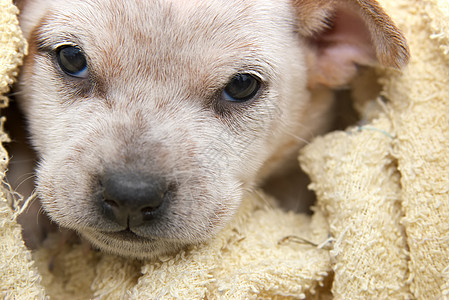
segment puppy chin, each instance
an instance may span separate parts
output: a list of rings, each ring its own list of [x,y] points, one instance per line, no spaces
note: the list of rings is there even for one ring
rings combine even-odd
[[[78,233],[95,247],[104,252],[129,258],[133,258],[142,260],[153,259],[162,255],[165,255],[176,252],[186,246],[186,244],[168,240],[147,238],[138,236],[130,231],[115,232],[115,233],[100,232],[95,230],[86,229]]]

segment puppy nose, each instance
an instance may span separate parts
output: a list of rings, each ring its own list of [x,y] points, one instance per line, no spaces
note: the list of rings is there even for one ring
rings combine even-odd
[[[101,181],[103,187],[102,194],[102,206],[105,216],[111,220],[127,228],[141,225],[146,221],[152,220],[163,204],[168,189],[165,181],[160,178],[152,178],[144,175],[133,173],[113,173],[104,175]]]

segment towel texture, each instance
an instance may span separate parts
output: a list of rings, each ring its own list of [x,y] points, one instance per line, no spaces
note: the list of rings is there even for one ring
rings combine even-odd
[[[302,298],[313,296],[320,287],[324,285],[331,269],[328,250],[284,238],[290,236],[298,236],[317,244],[327,240],[328,234],[325,218],[320,214],[316,214],[313,218],[284,212],[274,206],[273,202],[258,192],[247,196],[236,218],[221,234],[207,243],[191,247],[173,256],[166,256],[150,262],[141,262],[129,260],[110,255],[85,250],[81,245],[60,247],[58,241],[50,241],[54,248],[44,249],[35,253],[35,259],[42,264],[39,269],[43,271],[43,283],[47,288],[47,292],[56,299],[75,298],[121,299],[125,298],[136,299],[207,299],[281,298],[286,297]],[[53,263],[53,271],[48,271],[48,261]]]
[[[93,251],[80,244],[60,243],[58,235],[50,237],[42,248],[30,253],[24,245],[16,219],[20,209],[13,194],[5,183],[0,189],[0,298],[11,299],[93,299],[174,299],[242,299],[246,298],[371,299],[444,299],[449,297],[449,52],[449,4],[442,0],[381,0],[382,5],[403,30],[409,42],[412,54],[411,62],[403,72],[381,69],[374,70],[376,82],[360,80],[354,88],[356,106],[365,120],[362,125],[320,137],[301,151],[300,162],[313,181],[310,187],[317,193],[318,202],[313,217],[281,211],[275,201],[259,191],[246,195],[234,220],[215,238],[204,244],[191,246],[176,255],[161,257],[154,261],[135,261]],[[18,68],[27,49],[17,22],[17,10],[10,0],[0,0],[0,101],[4,107],[7,103],[5,95],[16,78]],[[9,155],[0,147],[0,176],[4,177]],[[381,94],[373,96],[371,86],[380,86]],[[5,143],[8,139],[1,129],[0,140]]]
[[[448,32],[449,7],[446,1],[380,1],[405,33],[410,44],[412,58],[409,65],[402,73],[385,70],[379,70],[381,84],[383,88],[381,101],[388,101],[383,106],[383,112],[371,124],[340,133],[334,133],[318,139],[304,150],[301,159],[313,182],[312,188],[318,193],[319,206],[328,218],[331,234],[337,239],[332,253],[335,274],[332,293],[339,298],[400,298],[443,299],[449,296],[449,101],[449,45]]]
[[[12,195],[8,189],[4,184],[0,189],[0,293],[0,298],[5,299],[20,299],[41,298],[45,295],[44,288],[39,284],[40,276],[31,258],[31,254],[26,248],[21,238],[21,229],[15,221],[18,210],[13,211],[12,207],[16,207]],[[11,0],[0,0],[0,108],[4,108],[7,104],[7,98],[4,94],[8,92],[11,85],[17,76],[19,66],[26,51],[26,43],[22,36],[18,24],[17,15],[18,11],[16,7],[12,4]],[[3,180],[7,167],[8,159],[8,155],[5,149],[1,145],[0,150],[0,176]],[[1,143],[9,141],[7,137],[3,132],[3,126],[4,118],[1,118],[1,127],[0,139]]]

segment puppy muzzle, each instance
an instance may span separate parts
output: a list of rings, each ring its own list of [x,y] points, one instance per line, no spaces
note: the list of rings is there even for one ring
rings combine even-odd
[[[115,223],[124,230],[131,230],[140,226],[150,225],[163,215],[174,192],[174,186],[169,184],[163,177],[143,174],[130,171],[123,172],[109,171],[101,177],[98,183],[98,190],[96,194],[97,204],[105,218]]]

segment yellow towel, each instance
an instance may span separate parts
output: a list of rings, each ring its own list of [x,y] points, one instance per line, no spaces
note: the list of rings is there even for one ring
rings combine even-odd
[[[227,298],[236,299],[264,297],[268,298],[285,297],[305,298],[314,296],[325,284],[331,268],[328,249],[315,246],[328,240],[328,225],[320,213],[312,217],[283,212],[261,193],[257,192],[247,196],[233,222],[216,237],[207,243],[190,247],[177,255],[164,257],[152,262],[141,262],[122,258],[85,249],[82,245],[61,244],[57,235],[46,241],[47,245],[31,254],[25,247],[20,235],[20,227],[15,220],[19,211],[8,188],[4,185],[0,202],[0,298],[15,299],[41,299],[49,296],[54,299],[118,299],[129,298],[134,299],[175,298],[182,299]],[[25,50],[23,41],[16,17],[17,11],[10,1],[0,0],[1,48],[3,66],[9,66],[1,73],[2,93],[6,93],[15,76]],[[2,172],[3,177],[7,164],[7,154],[3,149]],[[301,237],[316,245],[296,241],[297,237]],[[291,235],[296,238],[285,239]]]
[[[370,118],[365,125],[329,134],[316,140],[302,151],[300,161],[312,180],[311,188],[315,190],[318,197],[316,212],[312,217],[284,212],[270,199],[259,192],[248,194],[235,218],[218,236],[207,243],[190,247],[175,255],[144,262],[130,260],[85,249],[82,245],[60,244],[57,236],[51,237],[43,248],[32,254],[25,248],[15,219],[19,211],[7,186],[0,188],[0,299],[41,299],[49,296],[53,299],[124,299],[176,298],[181,299],[303,298],[320,299],[328,297],[339,299],[443,299],[449,297],[449,67],[449,3],[442,0],[381,0],[382,4],[402,29],[409,40],[412,56],[410,64],[403,73],[382,69],[376,70],[382,89],[382,96],[361,108],[361,114]],[[17,11],[10,0],[0,0],[0,101],[6,104],[5,94],[16,77],[18,67],[26,50],[16,18]],[[7,165],[7,152],[0,147],[0,174],[3,178]],[[1,132],[0,139],[4,143],[8,138]],[[355,96],[362,99],[364,89]],[[377,110],[371,109],[379,102]]]
[[[384,112],[368,125],[353,129],[343,133],[333,133],[317,140],[303,151],[301,159],[314,183],[312,187],[318,194],[320,207],[328,218],[331,232],[336,239],[335,248],[330,252],[333,258],[335,275],[332,291],[337,298],[398,298],[443,299],[449,297],[449,41],[448,34],[449,6],[447,1],[396,0],[392,1],[382,0],[382,4],[404,30],[410,44],[412,58],[409,65],[402,73],[380,70],[380,82],[383,87],[383,99],[390,100],[383,107]]]
[[[0,298],[13,299],[42,298],[44,294],[44,289],[39,284],[40,277],[31,258],[31,254],[25,247],[21,238],[20,228],[15,221],[16,213],[11,208],[13,205],[9,192],[5,186],[2,186],[0,190],[0,277]],[[26,43],[21,34],[16,15],[18,12],[17,8],[13,6],[10,0],[0,0],[0,108],[4,108],[7,104],[7,98],[3,95],[8,92],[11,85],[17,76],[18,68],[26,51]],[[4,148],[0,146],[0,176],[3,180],[7,168],[8,156]],[[1,143],[7,141],[7,138],[1,129],[0,138]],[[2,129],[4,119],[2,117]]]
[[[328,250],[319,248],[309,244],[299,243],[294,240],[283,240],[289,236],[298,236],[317,244],[327,240],[328,232],[325,220],[321,214],[316,214],[313,218],[284,212],[276,208],[272,202],[261,194],[257,192],[246,197],[240,210],[233,222],[222,231],[218,236],[207,243],[190,247],[176,255],[163,257],[151,262],[139,262],[83,249],[81,245],[60,247],[57,240],[52,241],[53,249],[42,249],[33,255],[38,262],[48,294],[56,299],[71,298],[87,299],[92,297],[102,299],[120,299],[124,297],[132,299],[215,299],[274,298],[282,296],[301,298],[313,296],[325,282],[331,268]],[[48,271],[49,260],[54,266],[52,272]]]

